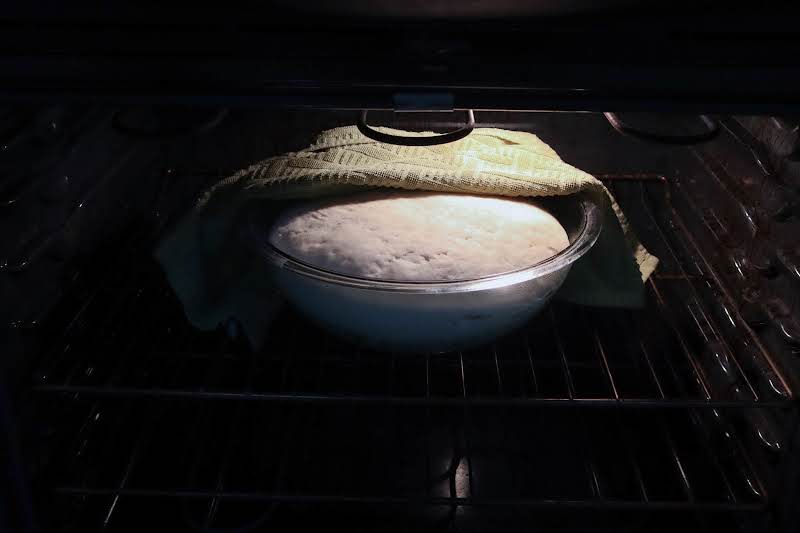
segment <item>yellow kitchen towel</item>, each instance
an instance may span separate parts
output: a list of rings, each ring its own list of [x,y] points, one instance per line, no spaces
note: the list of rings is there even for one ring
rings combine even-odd
[[[256,346],[273,312],[266,312],[275,296],[258,257],[237,238],[244,209],[256,202],[263,210],[279,207],[283,202],[330,194],[339,194],[370,187],[389,187],[406,189],[522,197],[562,196],[584,191],[606,197],[608,207],[601,236],[591,251],[574,266],[558,297],[580,304],[606,306],[639,306],[643,300],[643,283],[659,262],[639,243],[618,205],[598,179],[562,161],[556,152],[532,133],[479,127],[461,141],[433,146],[392,145],[374,141],[362,135],[354,125],[323,131],[307,149],[270,158],[242,170],[211,187],[198,201],[196,207],[161,243],[155,253],[194,326],[210,330],[232,316],[240,320]],[[393,135],[424,136],[434,134],[378,128]]]

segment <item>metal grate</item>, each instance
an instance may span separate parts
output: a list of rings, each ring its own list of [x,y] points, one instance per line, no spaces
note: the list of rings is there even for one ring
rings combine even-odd
[[[714,277],[701,269],[698,253],[670,206],[666,182],[648,176],[606,177],[620,200],[632,196],[639,206],[623,205],[627,213],[642,213],[645,222],[637,228],[647,245],[663,259],[661,269],[647,284],[647,306],[638,310],[595,310],[556,303],[522,330],[478,351],[440,355],[393,356],[361,351],[325,334],[288,310],[275,321],[264,346],[251,366],[249,352],[242,342],[228,340],[237,335],[236,324],[229,324],[228,334],[195,332],[185,324],[179,303],[172,298],[156,266],[144,260],[132,268],[115,268],[97,293],[84,300],[76,316],[71,318],[62,339],[48,351],[35,375],[34,389],[43,392],[125,397],[163,397],[223,400],[420,405],[475,405],[634,406],[638,407],[689,406],[733,407],[790,405],[793,396],[785,378],[757,339],[714,288]],[[121,266],[136,259],[136,249],[119,258]],[[734,328],[720,326],[719,314],[725,313]],[[181,377],[174,383],[167,380],[177,372]]]
[[[61,495],[85,495],[127,499],[169,497],[206,502],[208,512],[221,503],[257,501],[290,504],[320,504],[334,502],[377,505],[514,506],[547,509],[604,510],[635,510],[760,511],[766,507],[767,493],[738,448],[711,447],[697,427],[709,423],[697,415],[679,411],[596,411],[511,408],[500,411],[490,407],[453,408],[396,406],[388,409],[362,405],[301,407],[273,406],[261,403],[157,402],[98,402],[78,399],[81,415],[75,415],[76,404],[54,408],[53,415],[83,418],[80,424],[65,424],[59,441],[65,443],[42,476]]]

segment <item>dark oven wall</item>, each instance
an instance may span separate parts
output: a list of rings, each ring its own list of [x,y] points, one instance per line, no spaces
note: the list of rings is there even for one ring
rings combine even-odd
[[[39,336],[36,332],[45,317],[70,285],[83,282],[76,274],[84,265],[86,258],[95,256],[109,242],[114,242],[133,225],[152,215],[160,184],[157,171],[161,148],[152,144],[132,142],[112,128],[113,109],[93,106],[14,106],[0,110],[0,136],[2,145],[0,191],[0,215],[3,229],[0,233],[0,284],[4,302],[0,314],[7,333],[3,363],[13,384],[18,383],[19,373],[24,365],[24,355]]]

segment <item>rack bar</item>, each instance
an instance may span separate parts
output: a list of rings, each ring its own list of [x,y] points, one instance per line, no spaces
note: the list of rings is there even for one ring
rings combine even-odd
[[[596,327],[593,327],[593,338],[602,367],[606,378],[609,384],[614,400],[619,401],[620,397],[612,374],[609,365],[607,357]]]
[[[126,488],[131,474],[138,461],[142,450],[152,437],[152,431],[155,424],[162,413],[159,409],[152,417],[149,417],[144,429],[140,434],[135,444],[132,452],[120,479],[117,492],[114,496],[111,504],[103,519],[103,529],[107,528],[118,503],[120,496],[120,491]]]
[[[464,426],[463,431],[467,465],[469,477],[468,478],[468,483],[471,497],[475,495],[475,478],[472,463],[472,447],[470,443],[469,435],[472,430],[472,424],[470,412],[465,404],[463,411]],[[467,392],[464,367],[463,354],[459,351],[459,363],[462,380],[462,397],[467,399]]]
[[[492,347],[492,351],[497,382],[497,389],[500,395],[504,394],[503,380],[501,374],[499,361],[498,360],[497,345],[493,343]]]
[[[199,490],[123,489],[119,490],[111,489],[64,486],[55,488],[57,494],[73,494],[91,496],[112,496],[117,494],[127,497],[167,497],[201,499],[209,499],[215,497],[225,500],[248,501],[269,501],[300,504],[323,503],[358,504],[423,504],[447,506],[455,504],[461,506],[513,506],[539,508],[559,508],[613,510],[693,510],[707,512],[728,512],[732,511],[751,512],[763,511],[767,505],[762,503],[745,503],[736,505],[726,502],[715,502],[651,501],[647,502],[615,500],[532,499],[514,498],[498,499],[463,497],[421,497],[341,495],[272,493]]]
[[[407,397],[356,394],[350,395],[300,392],[288,393],[226,391],[209,391],[185,389],[122,387],[111,389],[105,387],[91,386],[40,385],[33,388],[36,392],[51,393],[73,393],[92,396],[143,398],[166,398],[179,399],[284,402],[305,404],[324,403],[354,403],[378,405],[406,405],[459,406],[463,405],[482,406],[492,406],[503,405],[512,406],[541,405],[571,407],[575,406],[598,407],[606,407],[616,405],[647,408],[670,408],[693,407],[724,408],[765,407],[790,407],[792,402],[785,400],[760,401],[756,404],[747,400],[723,400],[695,398],[666,399],[654,398],[622,398],[618,399],[596,398],[522,397],[475,396],[469,398],[441,396]]]
[[[568,397],[569,400],[575,400],[575,391],[574,382],[570,370],[562,340],[560,334],[557,321],[554,310],[551,306],[549,309],[549,315],[553,329],[553,334],[556,341],[558,353],[560,358],[562,371],[564,375],[567,387]]]
[[[647,365],[651,378],[656,386],[659,396],[660,400],[666,400],[666,396],[663,389],[661,382],[655,370],[647,348],[643,340],[641,340],[640,345],[642,353]]]
[[[687,499],[690,504],[696,501],[693,488],[676,448],[673,438],[669,430],[661,419],[659,419],[659,425],[669,447],[670,452],[676,471],[681,482],[682,488]]]
[[[528,360],[534,394],[538,394],[539,390],[539,386],[535,370],[535,365],[534,365],[531,347],[527,332],[524,335],[524,342],[526,354]]]

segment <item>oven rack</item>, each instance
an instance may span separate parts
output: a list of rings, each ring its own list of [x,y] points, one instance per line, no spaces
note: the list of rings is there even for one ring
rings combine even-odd
[[[277,317],[262,349],[255,353],[248,349],[235,321],[215,332],[198,333],[188,326],[159,269],[139,245],[124,247],[98,269],[106,278],[91,292],[79,293],[66,301],[52,322],[63,332],[57,341],[46,349],[33,376],[35,392],[86,396],[338,404],[459,406],[493,406],[696,407],[792,407],[793,391],[776,364],[725,297],[714,274],[703,270],[702,252],[671,205],[671,191],[666,181],[655,175],[604,176],[646,244],[662,261],[658,271],[647,283],[647,305],[635,310],[581,308],[556,302],[524,328],[490,346],[468,352],[439,355],[423,354],[397,356],[364,351],[335,339],[287,309]]]
[[[357,404],[347,407],[324,405],[286,407],[260,403],[160,402],[156,400],[100,402],[87,398],[51,406],[49,423],[63,445],[37,478],[61,497],[105,498],[109,517],[119,502],[167,498],[199,504],[205,511],[193,519],[210,525],[219,506],[238,502],[313,505],[332,503],[375,506],[401,505],[445,508],[510,506],[543,510],[610,511],[694,511],[708,513],[765,511],[769,497],[738,440],[720,443],[708,433],[709,423],[700,413],[677,410],[655,411],[509,409],[502,411],[485,407],[456,409],[422,406],[397,406],[382,408]]]

